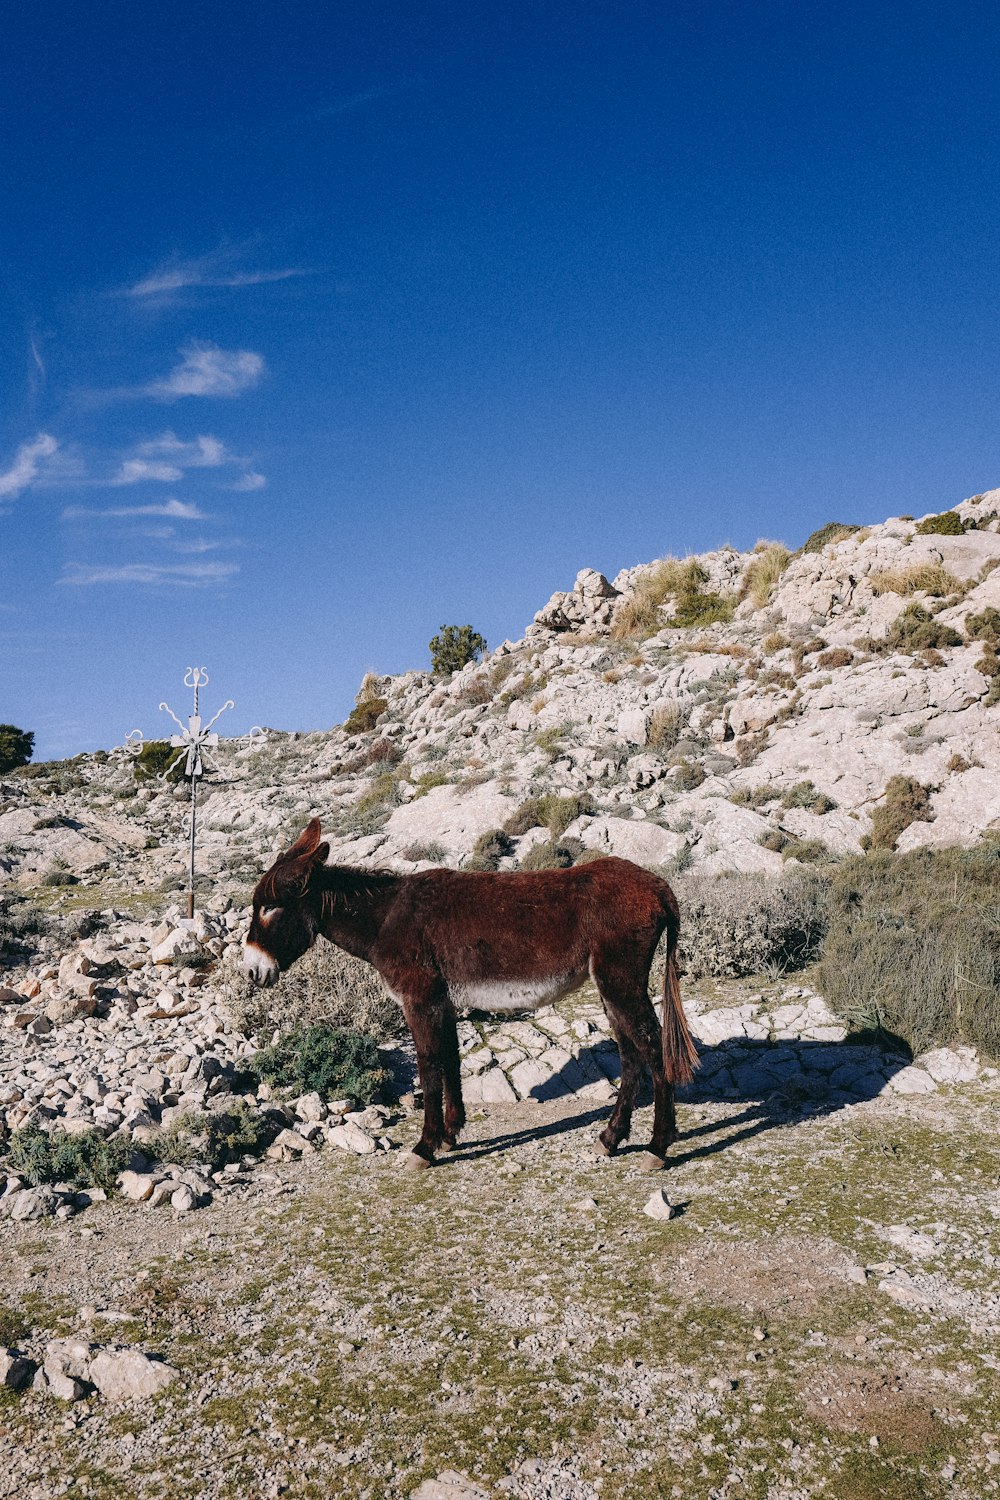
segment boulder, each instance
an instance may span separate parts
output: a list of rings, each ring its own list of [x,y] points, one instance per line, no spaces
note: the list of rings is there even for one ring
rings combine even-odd
[[[158,1394],[177,1378],[178,1371],[165,1363],[152,1360],[139,1350],[124,1348],[116,1349],[108,1348],[100,1351],[91,1361],[89,1367],[89,1379],[104,1399],[113,1402],[148,1399]]]

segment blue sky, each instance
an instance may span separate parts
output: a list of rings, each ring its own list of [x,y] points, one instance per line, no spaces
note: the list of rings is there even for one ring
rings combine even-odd
[[[535,610],[585,564],[607,572],[660,555],[778,536],[796,545],[816,525],[934,509],[998,483],[998,12],[989,5],[726,3],[339,4],[334,0],[70,4],[4,7],[0,89],[0,718],[36,730],[39,759],[118,743],[135,724],[156,733],[160,698],[185,707],[184,668],[205,663],[213,678],[204,705],[236,698],[232,727],[323,728],[345,716],[363,671],[426,665],[429,638],[443,622],[472,623],[493,643],[519,634]]]

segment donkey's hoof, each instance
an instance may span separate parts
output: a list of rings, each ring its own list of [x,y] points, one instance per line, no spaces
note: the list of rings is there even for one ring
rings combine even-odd
[[[609,1158],[614,1155],[614,1148],[609,1146],[603,1141],[599,1139],[593,1143],[591,1150],[591,1154],[603,1158]]]
[[[446,1154],[455,1151],[458,1143],[453,1141],[443,1140],[438,1148],[439,1151]]]
[[[645,1151],[639,1156],[637,1164],[640,1171],[644,1173],[652,1173],[666,1169],[666,1159],[651,1151]]]
[[[428,1169],[433,1165],[433,1161],[414,1151],[410,1151],[403,1159],[403,1163],[407,1170],[416,1172]]]

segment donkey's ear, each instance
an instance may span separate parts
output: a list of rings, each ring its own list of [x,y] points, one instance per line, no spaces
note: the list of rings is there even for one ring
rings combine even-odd
[[[309,858],[314,854],[320,844],[321,832],[321,825],[319,817],[314,817],[310,821],[297,840],[286,853],[285,858],[294,859]]]

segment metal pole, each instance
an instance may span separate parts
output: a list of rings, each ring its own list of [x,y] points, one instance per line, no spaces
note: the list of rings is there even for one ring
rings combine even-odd
[[[191,787],[191,814],[190,837],[190,871],[188,901],[188,918],[194,918],[195,890],[195,845],[196,811],[197,778],[192,776]]]

